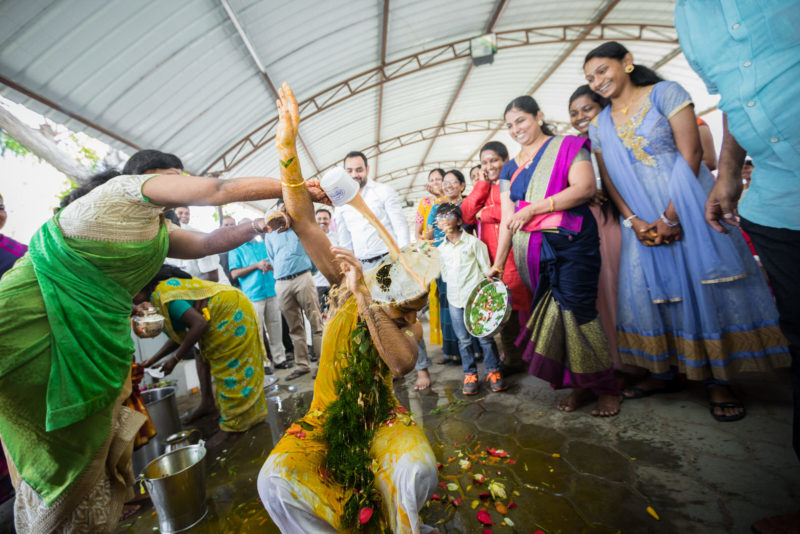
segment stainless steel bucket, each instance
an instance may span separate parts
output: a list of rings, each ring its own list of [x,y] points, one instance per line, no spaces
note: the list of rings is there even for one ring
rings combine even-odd
[[[181,431],[181,427],[174,387],[163,387],[159,388],[144,390],[141,394],[144,403],[157,432],[156,438],[160,444],[159,454],[164,452],[165,448],[164,442],[168,436],[170,436]]]
[[[205,489],[205,462],[206,450],[204,445],[191,445],[168,453],[156,459],[146,466],[142,473],[144,483],[148,490],[159,519],[159,528],[162,533],[173,533],[185,531],[199,523],[207,513]]]

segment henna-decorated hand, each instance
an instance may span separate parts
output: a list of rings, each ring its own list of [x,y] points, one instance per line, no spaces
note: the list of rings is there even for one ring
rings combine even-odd
[[[291,89],[286,82],[279,90],[279,98],[276,102],[279,114],[279,121],[276,133],[276,143],[281,163],[285,168],[289,166],[296,157],[295,141],[298,134],[298,129],[300,120],[298,106],[296,99]]]

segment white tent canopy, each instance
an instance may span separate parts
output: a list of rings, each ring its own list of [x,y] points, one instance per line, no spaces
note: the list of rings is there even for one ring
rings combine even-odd
[[[550,121],[568,130],[567,97],[583,82],[582,59],[589,50],[607,40],[620,40],[633,54],[636,62],[656,68],[663,77],[680,82],[693,96],[698,114],[714,109],[716,102],[682,56],[673,25],[674,2],[653,0],[434,0],[337,0],[333,1],[217,0],[169,1],[143,0],[6,0],[0,4],[0,94],[77,131],[84,131],[120,149],[155,148],[179,155],[190,172],[278,176],[278,161],[273,142],[276,120],[274,87],[289,81],[301,103],[301,165],[307,178],[339,163],[346,152],[358,149],[368,154],[372,178],[390,183],[408,201],[422,197],[428,169],[438,167],[467,169],[477,162],[478,147],[492,138],[505,142],[513,155],[519,148],[504,131],[501,112],[513,97],[532,93]],[[469,39],[487,33],[496,33],[497,51],[491,64],[472,66]]]

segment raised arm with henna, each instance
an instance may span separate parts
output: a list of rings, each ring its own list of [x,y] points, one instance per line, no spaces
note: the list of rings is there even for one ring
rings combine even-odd
[[[284,83],[279,90],[280,98],[277,102],[279,114],[279,122],[276,134],[276,144],[281,166],[281,186],[287,212],[292,220],[292,227],[313,263],[332,285],[339,284],[344,276],[331,250],[329,239],[316,222],[312,199],[308,185],[302,177],[295,144],[300,120],[297,102],[288,84]]]

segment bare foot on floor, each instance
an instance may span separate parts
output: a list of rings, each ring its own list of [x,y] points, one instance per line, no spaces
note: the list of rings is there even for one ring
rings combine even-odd
[[[209,405],[200,403],[202,404],[190,414],[181,418],[181,424],[186,425],[190,424],[206,416],[210,415],[214,415],[218,413],[216,406],[213,404]]]
[[[746,413],[744,405],[734,394],[730,387],[725,385],[712,386],[708,388],[712,414],[715,419],[719,421],[728,422],[736,421],[744,417]]]
[[[599,395],[595,408],[592,410],[591,415],[598,417],[608,417],[617,415],[620,410],[620,406],[622,399],[621,395]]]
[[[427,369],[423,369],[417,371],[417,379],[415,383],[414,389],[418,391],[428,389],[431,385],[431,380],[430,375]]]
[[[583,388],[574,388],[569,395],[559,400],[557,406],[560,411],[571,412],[587,404],[593,398],[593,394],[590,390]]]

